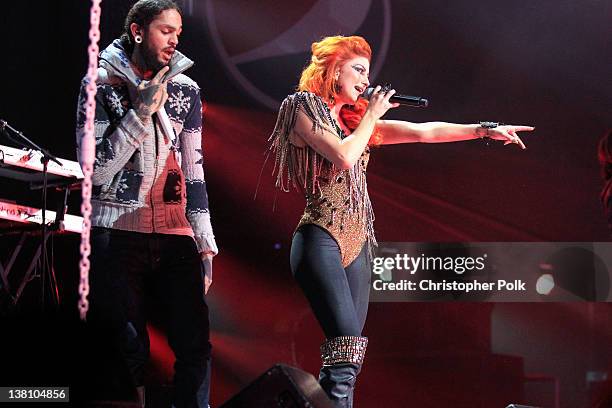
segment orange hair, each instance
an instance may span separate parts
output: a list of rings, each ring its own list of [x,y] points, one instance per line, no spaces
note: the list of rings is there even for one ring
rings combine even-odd
[[[359,36],[351,36],[347,37],[338,35],[326,37],[318,42],[314,42],[311,47],[312,55],[310,63],[302,72],[297,91],[308,91],[321,97],[329,106],[338,95],[335,84],[334,73],[348,60],[357,56],[364,57],[370,60],[372,53],[371,48],[365,39]],[[340,112],[340,117],[350,130],[354,131],[362,120],[368,104],[367,100],[361,98],[353,105],[344,105]],[[377,145],[382,143],[382,135],[376,128],[370,138],[369,144]]]

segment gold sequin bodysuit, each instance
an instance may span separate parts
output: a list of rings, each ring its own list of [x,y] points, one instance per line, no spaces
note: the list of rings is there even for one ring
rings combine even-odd
[[[332,119],[328,106],[321,98],[311,93],[299,92],[287,97],[281,107],[274,131],[269,139],[271,151],[275,156],[276,187],[287,192],[291,184],[305,194],[306,207],[297,227],[308,224],[314,224],[326,230],[337,242],[340,250],[343,266],[348,266],[359,254],[366,241],[371,248],[376,244],[373,228],[374,217],[367,190],[366,173],[370,150],[367,146],[355,165],[350,169],[345,170],[339,169],[308,146],[299,147],[289,142],[289,136],[293,130],[298,112],[304,112],[312,122],[313,132],[327,130],[341,139],[345,136]]]

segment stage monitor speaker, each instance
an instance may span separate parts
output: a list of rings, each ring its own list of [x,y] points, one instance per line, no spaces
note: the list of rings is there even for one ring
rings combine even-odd
[[[333,408],[332,404],[314,376],[299,369],[282,364],[276,364],[265,372],[237,394],[223,404],[220,408]]]
[[[507,408],[538,408],[540,407],[530,406],[515,404],[511,404],[506,407]]]

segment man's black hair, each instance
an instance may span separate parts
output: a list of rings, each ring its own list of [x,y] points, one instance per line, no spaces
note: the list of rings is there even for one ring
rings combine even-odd
[[[132,23],[136,23],[146,31],[150,23],[161,13],[166,10],[172,9],[177,10],[182,17],[182,11],[178,5],[173,0],[139,0],[132,6],[127,15],[124,24],[124,30],[120,38],[122,44],[130,56],[133,51],[135,43],[134,38],[131,32],[130,27]]]

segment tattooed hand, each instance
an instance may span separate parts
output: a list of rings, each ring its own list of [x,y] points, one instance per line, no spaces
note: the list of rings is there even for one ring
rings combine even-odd
[[[134,108],[138,116],[143,122],[148,121],[150,117],[162,107],[166,101],[167,97],[167,82],[161,80],[168,71],[170,67],[164,66],[149,82],[144,81],[140,83],[136,90],[136,100],[134,104]]]

